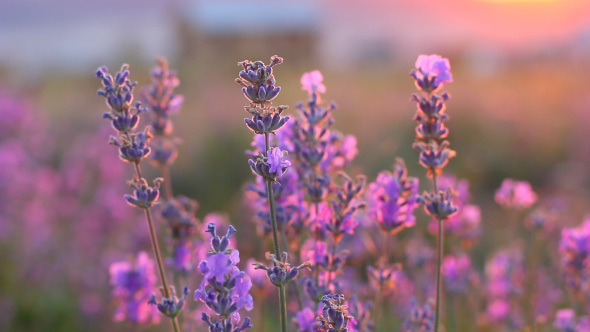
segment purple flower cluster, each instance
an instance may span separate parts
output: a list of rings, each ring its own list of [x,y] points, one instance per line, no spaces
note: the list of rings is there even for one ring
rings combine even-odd
[[[380,172],[377,177],[376,181],[369,185],[369,201],[371,202],[369,212],[369,216],[376,221],[381,229],[387,233],[394,234],[400,231],[404,228],[413,226],[415,222],[414,210],[417,204],[418,178],[407,177],[407,170],[402,159],[398,159],[395,164],[392,172]]]
[[[589,294],[590,290],[590,220],[585,220],[579,227],[571,228],[566,228],[562,230],[561,239],[559,246],[559,252],[561,256],[561,265],[563,276],[567,285],[577,292]]]
[[[553,326],[558,329],[562,332],[590,332],[590,318],[587,316],[581,316],[576,323],[576,312],[572,309],[562,309],[557,312],[553,325]]]
[[[160,318],[156,308],[148,304],[151,294],[155,288],[156,278],[154,270],[154,263],[148,256],[147,252],[140,252],[137,257],[134,263],[123,261],[112,263],[109,270],[113,289],[112,294],[118,303],[118,307],[114,317],[118,321],[126,320],[134,324],[141,324],[158,323]]]
[[[352,332],[348,327],[349,322],[355,318],[348,313],[348,307],[345,303],[345,297],[341,294],[336,295],[330,294],[331,295],[326,295],[321,298],[321,302],[323,305],[322,314],[318,315],[316,319],[320,322],[320,326],[316,330],[316,332]]]
[[[210,223],[206,231],[211,234],[211,249],[207,258],[199,263],[199,270],[203,276],[199,288],[195,291],[194,299],[203,302],[214,314],[202,313],[202,319],[209,327],[209,332],[239,332],[252,327],[251,320],[247,316],[242,323],[238,310],[243,308],[249,311],[253,309],[253,299],[249,292],[253,284],[249,277],[236,266],[240,262],[239,252],[235,249],[229,247],[229,238],[237,231],[231,225],[225,236],[218,236],[214,223]]]
[[[434,322],[435,318],[434,311],[434,303],[431,299],[426,302],[422,307],[415,298],[413,299],[410,313],[404,325],[404,332],[431,332],[435,330]]]

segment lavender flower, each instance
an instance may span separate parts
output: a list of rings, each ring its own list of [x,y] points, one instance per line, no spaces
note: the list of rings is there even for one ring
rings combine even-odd
[[[452,202],[449,191],[440,191],[438,195],[431,193],[425,192],[422,197],[418,197],[418,201],[423,203],[424,205],[425,212],[434,218],[441,220],[445,220],[455,215],[458,211],[458,209]]]
[[[291,166],[291,162],[285,159],[286,152],[282,151],[277,147],[268,150],[266,156],[258,156],[257,160],[248,159],[252,172],[272,182],[276,182],[277,178],[283,175],[289,166]]]
[[[523,181],[519,181],[507,178],[502,183],[500,188],[495,192],[495,199],[497,203],[506,208],[525,209],[531,207],[537,200],[537,194],[532,189],[530,183]]]
[[[560,330],[562,332],[590,332],[590,319],[586,316],[581,316],[576,324],[576,315],[574,309],[562,309],[557,312],[553,326]]]
[[[369,185],[370,198],[373,202],[370,207],[369,216],[377,221],[378,224],[383,231],[389,233],[396,233],[404,228],[413,226],[415,223],[415,218],[413,212],[416,206],[417,193],[418,189],[418,178],[407,177],[407,170],[402,159],[397,159],[393,172],[380,172],[375,182]]]
[[[125,195],[124,197],[130,205],[142,209],[146,209],[152,206],[156,203],[159,196],[159,189],[162,179],[158,178],[154,180],[154,187],[149,187],[145,179],[137,179],[137,178],[132,181],[128,182],[130,186],[135,189],[133,195]]]
[[[585,220],[578,228],[567,228],[562,230],[561,239],[559,246],[559,251],[561,258],[561,265],[563,276],[568,286],[577,291],[582,291],[590,288],[590,274],[589,270],[590,264],[590,220]]]
[[[169,165],[174,162],[177,155],[177,140],[172,136],[173,130],[173,126],[169,116],[178,112],[181,107],[184,100],[182,96],[174,93],[174,89],[180,84],[180,82],[175,71],[169,69],[168,62],[163,58],[157,58],[157,67],[153,68],[151,74],[151,85],[142,90],[142,98],[152,113],[152,120],[151,127],[155,138],[151,146],[153,149],[152,159],[157,165],[162,166]]]
[[[345,332],[349,331],[348,324],[350,320],[355,318],[348,313],[348,307],[345,303],[345,299],[342,294],[336,295],[330,294],[322,297],[321,301],[324,307],[321,314],[315,318],[321,323],[316,332]]]
[[[217,236],[215,225],[210,223],[207,228],[207,232],[211,234],[211,250],[208,258],[200,262],[199,269],[204,277],[194,295],[195,300],[200,300],[213,312],[214,317],[204,312],[201,319],[207,323],[210,332],[239,332],[252,326],[250,319],[246,318],[243,323],[239,324],[240,318],[238,310],[242,308],[250,311],[253,307],[253,300],[249,292],[252,286],[250,278],[235,265],[239,262],[239,251],[228,247],[230,236],[236,232],[232,225],[224,237]]]
[[[443,58],[439,55],[434,54],[432,55],[420,55],[415,64],[416,70],[412,71],[412,76],[415,78],[417,86],[421,89],[428,91],[433,91],[443,86],[445,82],[452,82],[452,75],[450,71],[450,64],[448,59]]]
[[[274,66],[283,62],[283,59],[275,55],[272,57],[269,66],[260,61],[251,62],[247,60],[243,61],[238,64],[244,68],[239,74],[239,78],[235,81],[242,86],[242,90],[245,96],[254,104],[259,104],[263,105],[276,97],[280,91],[280,87],[274,85],[276,82],[274,78],[273,71]]]
[[[261,269],[267,271],[267,275],[269,279],[274,285],[279,286],[283,286],[296,278],[300,270],[305,268],[310,269],[310,263],[306,262],[296,267],[292,267],[287,260],[288,255],[285,251],[281,256],[281,260],[279,261],[274,254],[267,253],[267,257],[273,264],[270,268],[260,263],[255,263],[256,269]]]
[[[154,294],[151,295],[148,304],[155,305],[160,312],[166,316],[172,318],[176,317],[181,311],[189,291],[188,287],[184,287],[183,291],[183,295],[179,300],[173,287],[170,292],[171,298],[164,297],[161,302],[157,302]]]
[[[118,307],[114,317],[116,321],[126,320],[135,324],[146,324],[159,322],[159,316],[156,309],[147,304],[151,293],[155,287],[156,277],[154,271],[154,263],[145,252],[140,252],[137,257],[134,263],[122,261],[111,264],[110,268],[111,284],[113,287],[113,296],[118,303]]]
[[[413,298],[410,313],[404,325],[404,332],[431,332],[435,330],[435,325],[434,301],[430,299],[422,306],[419,305],[417,300]]]

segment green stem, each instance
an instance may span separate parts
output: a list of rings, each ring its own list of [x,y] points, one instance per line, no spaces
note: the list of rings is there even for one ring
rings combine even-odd
[[[273,242],[276,259],[279,260],[281,259],[281,254],[279,244],[278,228],[277,224],[276,215],[274,195],[272,186],[272,182],[270,180],[266,180],[267,190],[267,197],[269,201],[270,209],[271,222],[273,238]],[[287,320],[286,297],[284,285],[280,285],[279,288],[279,295],[281,323],[281,332],[287,332]],[[270,149],[269,138],[269,134],[265,132],[265,149],[264,153],[266,156],[269,149]]]
[[[162,165],[160,168],[161,173],[163,178],[164,178],[164,196],[166,200],[166,201],[170,201],[173,197],[173,192],[171,180],[170,169],[168,165]]]
[[[164,296],[167,298],[171,298],[167,280],[164,266],[160,251],[158,242],[154,228],[152,219],[151,214],[149,208],[145,208],[144,210],[146,218],[149,228],[152,247],[154,255],[156,258],[159,274],[163,289]],[[171,318],[173,328],[175,332],[181,332],[176,318]],[[141,170],[138,163],[135,163],[135,168],[137,176],[141,179],[142,175]]]
[[[442,294],[442,276],[441,274],[444,243],[443,242],[444,236],[444,232],[442,219],[437,218],[438,222],[438,234],[437,267],[437,274],[436,297],[436,306],[434,328],[435,326],[435,332],[438,332],[439,328],[439,324],[441,307],[442,301],[441,302]],[[435,195],[438,195],[438,190],[436,174],[436,170],[432,170],[433,182],[434,189]]]

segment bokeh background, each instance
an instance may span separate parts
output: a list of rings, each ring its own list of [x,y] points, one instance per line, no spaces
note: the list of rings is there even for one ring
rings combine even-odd
[[[267,61],[273,53],[285,57],[285,62],[274,73],[283,90],[275,103],[293,105],[308,98],[298,82],[303,71],[322,70],[327,88],[326,99],[337,102],[336,129],[357,136],[359,155],[349,170],[352,174],[365,173],[372,180],[381,169],[389,169],[397,156],[405,158],[410,174],[424,178],[411,145],[414,137],[413,104],[409,99],[415,89],[409,73],[418,54],[438,53],[451,59],[454,82],[445,89],[453,96],[448,104],[450,140],[458,155],[445,170],[471,181],[472,200],[482,207],[484,237],[476,249],[482,266],[487,246],[501,240],[503,212],[493,203],[493,192],[506,176],[529,181],[543,199],[565,201],[568,213],[561,218],[564,225],[578,224],[588,211],[590,150],[590,2],[586,0],[411,0],[228,1],[142,0],[88,2],[71,0],[7,0],[0,2],[0,108],[4,108],[0,130],[0,331],[72,331],[127,330],[125,325],[113,323],[106,264],[137,250],[149,250],[143,221],[120,200],[132,171],[117,161],[115,149],[107,145],[108,125],[101,117],[105,102],[95,94],[100,82],[93,76],[97,66],[106,65],[113,71],[123,63],[131,64],[132,79],[146,86],[155,58],[163,55],[177,71],[182,85],[176,90],[186,97],[182,112],[174,117],[176,134],[183,140],[172,174],[174,191],[199,200],[199,217],[219,210],[248,236],[256,236],[248,227],[252,215],[244,206],[243,188],[252,177],[243,152],[250,147],[251,133],[243,124],[245,100],[234,80],[238,71],[237,62],[247,59]],[[242,255],[248,257],[258,250],[243,244]],[[156,169],[146,169],[150,177],[157,175]]]

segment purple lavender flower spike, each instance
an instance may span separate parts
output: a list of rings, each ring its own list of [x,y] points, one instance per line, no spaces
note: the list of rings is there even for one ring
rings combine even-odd
[[[533,190],[529,182],[523,181],[519,181],[507,178],[502,183],[500,188],[495,192],[495,199],[497,203],[506,208],[523,209],[531,207],[537,200],[537,195]]]
[[[142,90],[142,98],[151,112],[151,128],[154,136],[154,140],[151,145],[153,152],[150,160],[160,167],[172,164],[176,160],[178,139],[173,136],[173,125],[171,119],[171,115],[179,112],[184,100],[183,96],[174,93],[174,89],[180,84],[180,82],[175,71],[170,69],[167,60],[163,58],[158,58],[156,67],[152,69],[151,78],[151,84]]]
[[[239,262],[239,251],[227,247],[230,236],[237,231],[231,225],[225,237],[218,237],[214,223],[210,223],[206,231],[212,235],[211,248],[208,258],[199,264],[199,270],[204,277],[194,295],[195,300],[200,300],[212,311],[213,315],[202,313],[202,320],[207,323],[210,332],[239,332],[252,327],[250,319],[246,318],[243,323],[239,325],[240,317],[238,311],[243,308],[250,311],[253,307],[253,299],[249,292],[252,286],[250,278],[235,265]]]
[[[574,310],[568,308],[557,311],[553,326],[558,329],[562,332],[590,332],[590,321],[588,316],[581,316],[576,324],[576,315]]]
[[[370,201],[372,202],[369,210],[369,215],[376,220],[380,228],[385,232],[395,234],[404,228],[413,226],[415,222],[414,210],[417,204],[418,178],[407,177],[407,170],[402,159],[398,159],[394,167],[393,173],[387,172],[380,172],[375,182],[369,185]]]
[[[404,325],[404,331],[409,332],[431,332],[435,330],[434,322],[435,318],[434,305],[434,300],[430,299],[422,306],[419,305],[416,299],[412,299],[411,310],[409,315]]]
[[[156,288],[155,284],[156,280],[154,269],[154,263],[148,256],[146,252],[140,252],[137,257],[134,263],[124,261],[112,263],[109,269],[113,290],[112,292],[113,296],[118,303],[118,307],[115,313],[114,320],[119,321],[126,320],[136,324],[146,324],[159,322],[159,316],[155,307],[151,307],[148,303],[151,292]]]
[[[348,307],[345,303],[344,295],[340,294],[337,295],[331,294],[322,297],[321,301],[323,305],[322,313],[315,318],[320,322],[320,325],[315,332],[345,332],[349,331],[348,326],[349,322],[355,318],[348,313]]]
[[[561,239],[559,246],[559,251],[561,259],[561,266],[563,278],[568,286],[576,292],[580,292],[590,288],[590,220],[585,220],[578,228],[566,228],[562,230]]]

